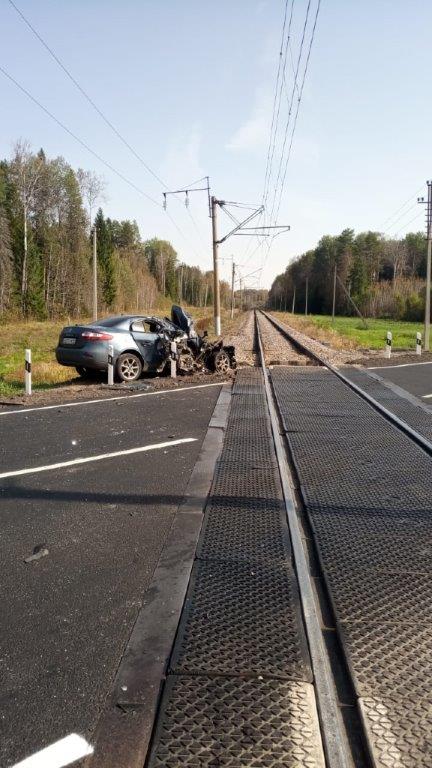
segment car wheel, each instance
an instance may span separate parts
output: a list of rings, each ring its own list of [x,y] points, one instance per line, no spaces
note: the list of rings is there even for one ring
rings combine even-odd
[[[120,380],[126,382],[136,381],[141,375],[142,371],[142,363],[138,356],[132,353],[122,353],[117,360],[116,366],[117,374]]]
[[[223,350],[219,350],[214,357],[214,368],[217,373],[227,374],[231,367],[229,357],[227,353]]]

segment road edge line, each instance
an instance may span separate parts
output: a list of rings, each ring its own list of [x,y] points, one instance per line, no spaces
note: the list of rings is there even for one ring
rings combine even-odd
[[[36,406],[24,407],[12,410],[0,410],[0,417],[10,415],[48,410],[53,410],[57,409],[59,411],[63,408],[75,407],[83,405],[92,405],[116,401],[159,395],[176,393],[193,389],[199,389],[217,386],[223,386],[226,382],[223,381],[219,382],[211,382],[204,384],[195,384],[188,386],[180,386],[175,389],[164,389],[121,395],[110,397],[102,397],[90,400],[78,400],[64,403],[60,402],[55,404]]]
[[[222,448],[231,397],[231,382],[223,383],[198,456],[187,485],[183,499],[176,512],[157,565],[118,668],[111,692],[97,724],[93,741],[94,754],[82,764],[87,768],[143,768],[156,719],[160,696],[180,618],[189,581],[208,496],[212,484],[215,466]]]

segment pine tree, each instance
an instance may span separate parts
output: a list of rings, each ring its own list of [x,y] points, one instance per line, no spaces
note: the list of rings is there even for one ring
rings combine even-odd
[[[105,220],[102,209],[100,207],[96,216],[95,222],[97,238],[97,250],[98,264],[100,268],[101,278],[102,297],[105,304],[109,309],[113,304],[116,297],[116,275],[115,268],[114,251],[111,228],[113,224],[109,218]]]

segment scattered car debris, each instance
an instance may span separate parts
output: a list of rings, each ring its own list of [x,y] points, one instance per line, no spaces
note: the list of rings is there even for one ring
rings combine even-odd
[[[24,563],[29,563],[40,559],[48,555],[49,551],[45,544],[35,545],[32,555],[31,555],[24,559]]]

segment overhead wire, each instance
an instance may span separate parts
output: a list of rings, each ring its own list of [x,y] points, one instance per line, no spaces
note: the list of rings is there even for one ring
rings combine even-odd
[[[135,157],[145,168],[162,186],[166,188],[165,182],[159,177],[136,151],[101,110],[94,101],[76,79],[69,70],[20,9],[13,0],[9,0],[10,5],[12,6],[24,22],[48,52],[62,70],[106,124],[116,135],[120,140],[132,153]]]
[[[309,16],[310,9],[312,0],[308,0],[300,45],[297,60],[296,70],[295,70],[293,86],[288,107],[288,112],[284,135],[276,179],[274,187],[273,199],[269,221],[272,224],[275,203],[277,194],[277,190],[281,176],[280,176],[285,154],[285,150],[291,118],[295,91],[301,63]]]
[[[290,139],[280,186],[279,195],[277,192],[277,187],[278,179],[276,182],[272,210],[270,217],[270,222],[276,222],[278,218],[284,189],[285,188],[286,176],[292,149],[304,87],[309,67],[311,53],[315,37],[317,23],[321,5],[321,0],[318,0],[317,4],[304,67],[300,89],[298,93],[297,103]],[[298,65],[295,72],[291,103],[292,105],[293,101],[302,53],[306,32],[310,6],[310,1],[308,3],[302,37],[300,45],[298,60]],[[267,248],[267,254],[265,254],[262,264],[262,270],[268,258],[275,238],[272,236]],[[278,194],[278,200],[276,214],[273,220],[274,206]],[[288,116],[286,137],[288,130],[292,106],[290,108]],[[284,147],[281,153],[281,164],[283,161]]]
[[[396,224],[414,209],[417,205],[417,201],[416,201],[405,211],[396,218],[391,225],[387,229],[383,230],[383,234],[385,234],[390,231],[394,229],[395,224]]]
[[[285,5],[281,41],[279,53],[278,66],[275,89],[273,104],[272,117],[270,130],[269,145],[268,147],[264,182],[263,201],[264,199],[268,176],[271,166],[274,151],[273,130],[277,135],[277,128],[280,110],[280,98],[281,90],[279,83],[281,76],[281,66],[284,70],[286,59],[286,54],[285,31],[289,0],[285,0]],[[291,26],[293,9],[294,5],[294,0],[291,1],[291,13],[287,38],[289,39],[289,34]],[[284,52],[284,43],[285,45],[285,55]]]
[[[297,124],[300,107],[302,99],[305,82],[309,66],[311,53],[314,40],[319,13],[321,5],[321,0],[318,0],[308,51],[306,61],[299,93],[294,121],[291,133],[291,137],[282,180],[277,210],[275,220],[279,219],[278,218],[285,183],[288,166],[291,155],[292,147]]]
[[[397,239],[400,233],[416,220],[420,218],[424,212],[425,211],[419,211],[415,216],[399,228],[397,232],[393,235],[393,239]]]
[[[259,215],[258,224],[262,221],[265,216],[265,209],[271,175],[279,123],[279,119],[284,81],[284,75],[290,38],[295,0],[291,0],[291,8],[287,32],[285,36],[289,0],[285,1],[281,40],[279,48],[278,64],[273,102],[272,115],[266,161],[263,190],[261,201],[264,211]],[[253,239],[252,235],[246,245],[244,258],[249,261],[254,255],[260,246],[261,248],[265,240],[260,240],[259,245],[253,250],[252,254],[248,255]]]
[[[133,182],[116,169],[110,162],[106,160],[71,130],[49,110],[21,84],[9,73],[0,65],[0,72],[7,78],[22,92],[46,114],[60,127],[106,167],[136,191],[161,209],[162,205],[141,189]]]
[[[396,216],[401,211],[406,207],[407,204],[411,202],[413,198],[419,194],[423,189],[423,184],[418,190],[411,195],[410,196],[398,209],[383,222],[383,226],[384,226]]]
[[[83,96],[105,123],[114,133],[146,170],[160,183],[163,188],[168,189],[167,185],[155,171],[147,164],[143,158],[125,138],[99,107],[91,97],[75,78],[67,67],[62,61],[16,4],[13,0],[9,0],[10,4],[54,60]],[[131,186],[154,202],[152,198],[141,190],[108,163],[102,159],[94,151],[88,150],[105,165]],[[72,136],[85,146],[84,142],[78,138],[58,120],[50,114],[47,109],[38,104],[48,114]],[[4,74],[23,90],[35,103],[39,103],[33,97],[10,76],[3,70]],[[176,229],[180,232],[183,238],[188,242],[188,238],[177,224]],[[196,249],[192,246],[196,254],[198,255]],[[207,177],[203,177],[199,182]],[[172,222],[172,217],[168,217]]]

